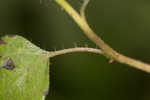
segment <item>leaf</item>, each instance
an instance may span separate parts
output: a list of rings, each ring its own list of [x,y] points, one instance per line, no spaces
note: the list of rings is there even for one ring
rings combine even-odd
[[[0,100],[44,100],[46,94],[47,94],[49,86],[49,59],[46,55],[46,51],[43,50],[33,44],[29,41],[22,37],[17,35],[15,36],[4,36],[0,42]]]

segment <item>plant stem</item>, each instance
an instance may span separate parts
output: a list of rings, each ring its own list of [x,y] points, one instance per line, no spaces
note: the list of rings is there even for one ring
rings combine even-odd
[[[86,21],[85,11],[87,6],[89,2],[89,0],[83,0],[83,3],[80,9],[80,16]]]
[[[52,58],[53,57],[64,54],[68,53],[79,52],[89,52],[98,54],[102,54],[101,50],[92,48],[83,48],[79,47],[81,48],[72,48],[60,50],[56,51],[52,51],[48,53],[48,57]]]
[[[111,59],[115,59],[114,60],[124,64],[127,64],[138,69],[148,72],[150,72],[150,65],[137,60],[133,59],[129,57],[127,57],[119,53],[114,50],[107,44],[98,36],[94,32],[89,26],[87,23],[76,10],[72,8],[70,4],[65,0],[55,0],[55,2],[59,4],[74,20],[79,26],[83,31],[85,35],[97,45],[100,47],[103,53],[103,55]]]

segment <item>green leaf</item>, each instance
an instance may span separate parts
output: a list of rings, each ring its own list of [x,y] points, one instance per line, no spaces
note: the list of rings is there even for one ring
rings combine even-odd
[[[29,41],[22,37],[17,35],[15,36],[4,36],[0,42],[0,100],[44,100],[46,94],[47,94],[49,86],[49,59],[46,55],[46,51],[43,50],[33,44]]]

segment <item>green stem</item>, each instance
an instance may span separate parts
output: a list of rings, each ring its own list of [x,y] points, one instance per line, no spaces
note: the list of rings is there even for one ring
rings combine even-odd
[[[79,47],[81,48],[72,48],[60,50],[56,51],[52,51],[48,53],[48,57],[52,58],[53,57],[64,54],[68,53],[79,52],[89,52],[98,54],[102,54],[101,50],[92,48],[83,48]]]
[[[107,44],[98,36],[94,32],[89,26],[87,23],[78,12],[74,9],[72,7],[66,0],[55,0],[55,2],[59,4],[73,19],[79,26],[83,31],[85,35],[97,45],[100,47],[103,53],[103,55],[111,59],[115,59],[114,60],[124,64],[127,64],[141,70],[148,72],[150,72],[150,65],[137,60],[133,59],[129,57],[127,57],[119,53],[114,50]]]
[[[80,9],[80,15],[86,22],[85,11],[87,6],[89,2],[89,0],[83,0],[83,3]]]

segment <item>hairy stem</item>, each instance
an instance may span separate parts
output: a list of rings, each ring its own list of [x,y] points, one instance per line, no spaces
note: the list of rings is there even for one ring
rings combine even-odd
[[[87,20],[84,20],[80,14],[74,9],[72,8],[70,4],[67,4],[69,3],[65,0],[55,0],[55,2],[59,4],[73,19],[79,26],[83,31],[85,35],[97,45],[100,47],[103,53],[103,55],[111,59],[115,59],[114,60],[124,64],[127,64],[138,69],[148,72],[150,72],[150,65],[145,63],[131,58],[123,55],[117,52],[113,49],[107,44],[98,36],[94,32],[89,26],[86,21]]]
[[[52,58],[53,57],[64,54],[68,53],[79,52],[89,52],[98,54],[102,54],[101,50],[99,49],[90,48],[86,48],[82,47],[84,48],[81,47],[79,48],[72,48],[60,50],[56,51],[52,51],[48,53],[48,57]]]

